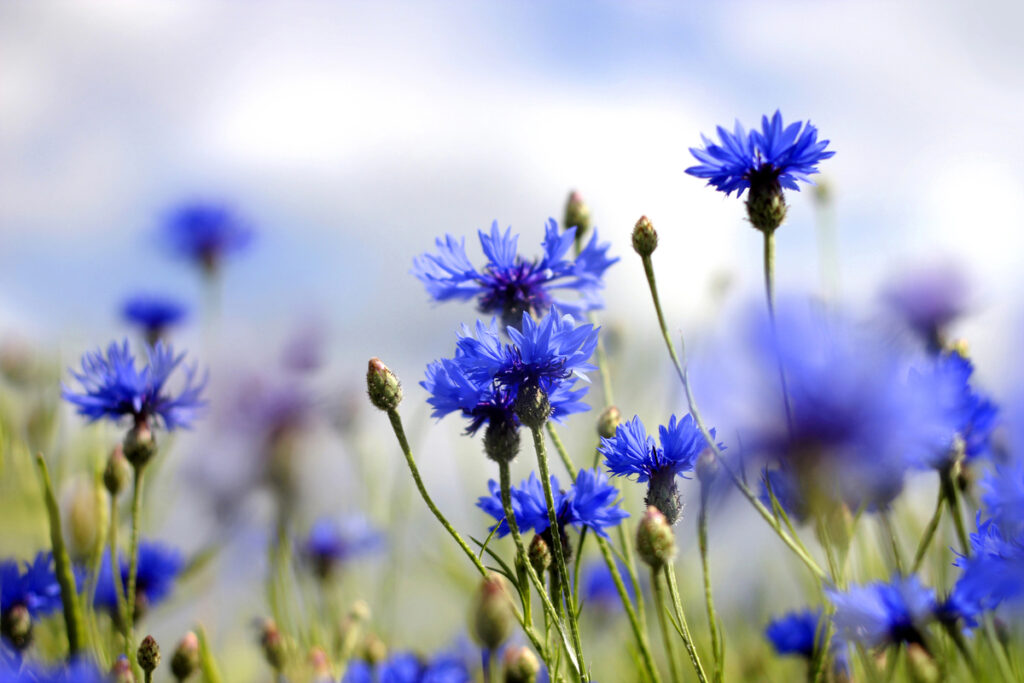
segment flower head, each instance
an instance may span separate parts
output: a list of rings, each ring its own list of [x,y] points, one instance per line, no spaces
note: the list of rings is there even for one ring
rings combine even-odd
[[[833,156],[835,151],[826,151],[829,140],[818,141],[818,129],[809,122],[796,122],[784,127],[780,112],[776,111],[770,120],[763,115],[761,130],[746,131],[737,120],[733,133],[719,126],[717,130],[720,142],[716,143],[702,135],[703,148],[691,148],[690,152],[701,163],[685,170],[687,174],[708,179],[708,184],[728,195],[735,191],[739,197],[746,189],[762,185],[775,185],[794,190],[800,190],[797,181],[809,182],[809,176],[819,172],[818,163]]]
[[[136,584],[136,610],[140,612],[146,608],[154,606],[165,599],[173,589],[177,577],[184,567],[184,559],[179,551],[157,542],[142,541],[139,546],[139,551]],[[117,613],[117,596],[114,577],[112,573],[109,555],[105,553],[98,577],[94,603],[95,607]],[[127,586],[129,574],[129,564],[127,558],[121,557],[118,562],[121,582],[120,586]]]
[[[371,527],[365,518],[357,516],[347,518],[340,522],[327,518],[318,519],[313,525],[303,546],[303,552],[319,576],[328,576],[336,566],[349,560],[379,550],[383,544],[383,537],[377,530]]]
[[[987,472],[981,482],[982,500],[989,514],[1002,533],[1013,538],[1024,534],[1024,461],[1018,456],[1009,462],[996,465],[992,470]]]
[[[825,591],[835,607],[834,623],[840,636],[848,640],[856,641],[868,647],[876,647],[902,643],[922,643],[922,631],[935,616],[936,602],[934,591],[922,585],[916,576],[902,578],[896,577],[889,583],[879,582],[852,587],[845,592],[830,590]]]
[[[557,523],[561,530],[570,525],[578,529],[588,527],[602,537],[607,537],[605,529],[620,523],[629,514],[618,507],[619,491],[609,484],[606,477],[597,470],[580,470],[574,484],[568,491],[562,490],[557,477],[552,475],[550,480]],[[531,530],[539,534],[545,532],[551,527],[543,484],[534,472],[529,478],[510,491],[511,502],[517,526],[521,532]],[[478,499],[477,506],[498,520],[497,533],[500,538],[509,533],[498,483],[492,480],[488,484],[490,495]]]
[[[201,397],[207,378],[196,381],[196,367],[186,368],[185,386],[175,395],[168,390],[166,384],[172,373],[183,361],[185,354],[175,355],[172,347],[161,342],[146,350],[148,363],[141,368],[136,368],[136,360],[126,339],[121,345],[111,342],[105,355],[99,349],[83,354],[80,373],[72,372],[72,376],[81,384],[83,391],[78,393],[64,385],[62,392],[63,398],[77,407],[77,413],[93,421],[106,417],[114,421],[129,415],[137,425],[157,418],[168,431],[181,427],[188,428],[206,402]]]
[[[210,203],[191,203],[180,206],[170,213],[164,226],[164,238],[169,246],[178,256],[199,264],[208,271],[214,271],[227,254],[240,251],[249,246],[254,236],[254,230],[228,207]]]
[[[177,300],[164,296],[140,294],[132,297],[125,301],[122,310],[123,318],[128,322],[139,326],[143,331],[151,344],[155,344],[166,329],[183,321],[187,315],[187,308]]]
[[[821,615],[821,609],[787,613],[783,616],[772,620],[765,628],[765,636],[778,654],[795,654],[810,659],[814,654]]]
[[[984,611],[991,610],[1005,604],[1011,604],[1019,608],[1024,598],[1024,535],[1019,534],[1015,536],[1005,533],[994,519],[981,520],[979,512],[976,533],[970,534],[971,556],[961,555],[955,563],[963,571],[943,609],[947,617],[963,617],[969,625],[973,625],[974,617]]]
[[[387,660],[373,665],[361,660],[355,660],[350,663],[342,679],[342,683],[469,683],[472,679],[464,663],[456,657],[443,653],[434,657],[428,661],[424,661],[412,653],[401,652],[390,656]]]
[[[25,561],[22,572],[17,561],[13,560],[0,561],[0,612],[6,613],[13,607],[19,606],[27,609],[32,616],[41,616],[49,614],[61,608],[60,588],[54,574],[52,552],[39,552],[31,563]]]
[[[941,338],[946,327],[968,311],[970,298],[968,284],[962,272],[947,263],[918,269],[906,273],[888,286],[883,295],[887,304],[917,335],[934,349],[941,347]]]
[[[596,607],[607,612],[623,610],[623,605],[611,572],[604,561],[596,559],[584,565],[582,570],[581,585],[582,602],[591,607]],[[624,586],[631,601],[635,600],[632,581],[625,581]],[[620,576],[627,577],[627,571],[624,565],[617,560],[618,568]]]
[[[414,260],[412,272],[425,285],[430,296],[437,301],[476,299],[481,313],[499,315],[510,324],[516,324],[524,312],[540,317],[554,305],[573,315],[600,308],[602,304],[598,292],[603,286],[602,278],[606,269],[619,259],[607,257],[608,243],[598,244],[596,231],[584,249],[573,259],[567,255],[574,242],[577,227],[560,232],[555,220],[549,220],[546,226],[542,257],[527,261],[517,251],[518,235],[512,235],[510,227],[502,234],[495,220],[489,234],[479,230],[480,243],[488,262],[480,271],[471,264],[465,250],[465,240],[458,240],[449,234],[436,240],[437,253],[420,255]],[[580,297],[575,300],[555,299],[555,291],[560,290],[576,290]]]
[[[658,473],[667,472],[684,477],[694,469],[697,459],[708,445],[691,415],[687,414],[680,420],[672,415],[667,426],[659,426],[660,446],[656,445],[653,438],[649,436],[638,416],[618,426],[614,438],[602,438],[599,450],[604,457],[609,472],[616,476],[634,477],[639,482],[646,482]],[[710,433],[713,438],[716,432],[713,428]]]

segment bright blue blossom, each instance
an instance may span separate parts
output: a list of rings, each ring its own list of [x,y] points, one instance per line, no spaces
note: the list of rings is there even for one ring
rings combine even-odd
[[[708,445],[691,415],[687,414],[680,421],[672,414],[667,426],[659,426],[660,446],[656,445],[654,439],[648,435],[638,416],[618,426],[612,439],[602,437],[599,448],[609,472],[616,476],[634,477],[637,482],[644,483],[658,474],[669,472],[686,478],[686,473],[693,470],[697,459]],[[710,429],[710,433],[713,439],[716,430]]]
[[[25,607],[32,616],[43,616],[60,609],[62,605],[59,585],[54,574],[52,552],[39,552],[31,563],[25,562],[22,569],[17,561],[13,560],[0,561],[0,612],[5,613],[15,606]]]
[[[551,485],[557,522],[561,530],[570,525],[578,529],[588,527],[602,537],[607,537],[606,528],[619,524],[629,514],[618,507],[619,491],[609,484],[607,478],[597,470],[579,470],[575,484],[567,491],[562,490],[557,477],[551,476]],[[512,487],[510,493],[513,512],[520,532],[531,530],[538,534],[549,530],[550,522],[542,483],[534,472],[530,476],[517,487]],[[491,495],[478,498],[477,506],[499,521],[497,535],[501,538],[509,533],[498,483],[491,479],[487,484]]]
[[[945,612],[964,617],[971,626],[974,617],[984,611],[992,610],[1004,604],[1011,604],[1019,608],[1024,598],[1024,535],[1008,536],[993,519],[981,521],[979,512],[977,532],[970,535],[971,555],[959,557],[955,565],[961,568],[962,572],[945,607]]]
[[[542,258],[527,261],[517,251],[518,235],[512,235],[511,228],[501,233],[495,220],[489,234],[479,230],[480,244],[489,262],[478,271],[466,255],[464,239],[458,240],[449,234],[436,240],[437,253],[421,255],[414,260],[412,272],[425,285],[430,296],[437,301],[476,299],[481,313],[499,315],[510,324],[515,324],[524,312],[540,317],[555,305],[564,312],[576,315],[603,306],[598,292],[603,286],[602,277],[606,269],[619,259],[607,257],[609,243],[598,244],[596,231],[584,249],[574,259],[568,255],[575,239],[576,227],[561,233],[555,220],[549,220],[546,226]],[[575,290],[580,297],[575,300],[555,299],[556,290]]]
[[[191,203],[179,207],[170,213],[164,226],[164,239],[175,254],[198,264],[208,271],[215,270],[226,255],[243,250],[249,246],[255,234],[251,227],[229,208],[223,205],[208,203]]]
[[[761,130],[746,131],[737,120],[733,133],[719,126],[717,130],[720,142],[716,143],[702,135],[703,148],[691,148],[690,152],[701,164],[687,168],[685,173],[708,180],[708,184],[728,195],[735,191],[738,196],[753,185],[777,186],[799,191],[798,181],[810,182],[808,176],[818,173],[818,163],[833,156],[834,151],[826,151],[829,140],[817,140],[818,129],[810,123],[796,122],[785,127],[778,109],[771,119],[763,115]]]
[[[879,647],[901,643],[922,643],[923,631],[935,617],[937,605],[934,591],[922,585],[916,575],[904,578],[894,577],[890,583],[878,582],[850,588],[846,591],[825,590],[836,609],[833,619],[838,633],[844,639],[858,642],[867,647]]]
[[[303,545],[302,551],[318,575],[326,577],[331,574],[335,567],[351,559],[377,551],[383,547],[384,537],[361,516],[353,516],[340,521],[328,518],[318,519],[313,525]]]
[[[1007,462],[997,465],[990,471],[986,473],[981,482],[982,500],[989,514],[1000,530],[1011,537],[1024,536],[1024,461],[1019,456]]]
[[[65,665],[50,666],[42,663],[26,661],[7,663],[0,656],[0,683],[109,683],[110,678],[98,668],[96,664],[87,658],[78,658]]]
[[[123,305],[122,312],[123,318],[128,322],[140,327],[149,339],[154,343],[166,329],[183,321],[187,315],[187,309],[185,305],[172,298],[155,295],[136,295],[126,300]]]
[[[157,542],[141,541],[139,547],[139,551],[136,584],[136,610],[142,610],[160,603],[172,592],[177,578],[184,567],[184,558],[179,551]],[[104,554],[98,578],[94,602],[97,608],[107,610],[116,615],[117,609],[117,597],[115,583],[111,568],[109,554]],[[118,562],[122,589],[126,591],[129,575],[129,562],[127,557],[120,557]]]
[[[778,654],[791,654],[802,656],[809,659],[814,655],[815,643],[818,638],[819,625],[821,616],[821,609],[812,611],[808,610],[788,613],[771,621],[765,628],[765,636]]]
[[[185,354],[175,355],[172,347],[159,342],[154,346],[146,348],[147,364],[140,368],[136,368],[136,360],[126,339],[121,345],[110,343],[105,356],[101,350],[86,352],[82,357],[80,373],[71,373],[84,390],[78,393],[63,385],[62,394],[64,399],[76,406],[78,413],[92,421],[107,418],[115,421],[124,416],[130,416],[137,425],[156,418],[168,430],[190,427],[205,402],[201,397],[207,378],[196,379],[196,366],[186,368],[184,386],[174,395],[166,385],[172,373],[183,361]]]
[[[412,653],[402,652],[390,656],[386,661],[373,665],[361,660],[355,660],[350,662],[341,683],[470,683],[471,677],[464,664],[456,657],[445,654],[438,655],[429,661],[423,661]]]
[[[522,315],[520,329],[509,327],[507,331],[512,343],[503,343],[495,320],[489,327],[477,321],[475,335],[466,325],[457,339],[455,357],[430,363],[426,371],[426,379],[420,383],[431,395],[427,402],[433,407],[432,415],[437,419],[457,410],[470,421],[467,432],[473,434],[483,425],[499,423],[518,427],[519,422],[513,410],[520,388],[528,384],[539,386],[547,395],[552,410],[550,418],[560,422],[565,416],[590,409],[582,400],[587,388],[575,389],[575,382],[595,367],[588,362],[597,345],[597,330],[591,325],[576,325],[573,319],[553,309],[537,323],[527,312]]]
[[[623,610],[623,605],[611,572],[603,560],[595,559],[583,565],[581,579],[581,590],[582,602],[589,608],[596,608],[607,612]],[[624,578],[624,586],[631,602],[636,600],[632,584],[628,577],[628,573],[626,568],[620,561],[616,560],[620,576]]]

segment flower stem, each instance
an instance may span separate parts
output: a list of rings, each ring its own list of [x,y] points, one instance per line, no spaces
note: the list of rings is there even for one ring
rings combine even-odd
[[[131,645],[130,635],[127,629],[126,613],[127,609],[124,588],[121,576],[118,555],[118,540],[117,500],[115,496],[110,496],[109,545],[109,555],[112,579],[115,595],[117,613],[124,642],[124,649],[129,659],[133,663],[135,652]]]
[[[970,541],[963,518],[959,502],[959,496],[956,483],[953,478],[952,469],[947,467],[940,472],[942,491],[954,522],[957,537],[964,555],[968,557],[971,553]]]
[[[763,248],[763,255],[764,275],[766,296],[769,313],[773,321],[775,317],[775,245],[774,230],[761,230],[764,237]]]
[[[672,639],[669,632],[665,611],[670,608],[666,602],[662,586],[660,571],[652,566],[651,571],[651,583],[654,601],[661,633],[669,666],[671,679],[675,683],[681,683],[683,679],[680,672]]]
[[[36,461],[42,481],[45,506],[47,511],[56,578],[59,585],[69,646],[69,653],[73,657],[81,653],[84,646],[84,625],[81,607],[70,559],[63,538],[60,511],[53,489],[48,469],[42,454],[36,454]]]
[[[129,651],[134,643],[134,625],[136,598],[139,545],[141,521],[141,502],[144,465],[138,465],[134,468],[134,477],[131,516],[128,583],[126,597],[125,619],[129,645]],[[112,567],[112,571],[116,568]]]
[[[653,266],[650,256],[642,257],[645,272],[662,335],[684,390],[691,415],[716,458],[723,466],[734,483],[748,501],[782,540],[819,580],[826,579],[826,574],[806,551],[785,532],[780,523],[757,498],[750,489],[738,476],[730,465],[722,456],[721,452],[702,419],[688,378],[688,374],[676,351],[668,332],[658,294]]]
[[[923,535],[916,551],[911,569],[911,574],[916,574],[920,568],[926,553],[934,537],[942,517],[942,513],[945,503],[945,494],[943,488],[940,486],[935,509],[932,516],[925,529]]]
[[[707,677],[695,648],[686,620],[676,582],[675,572],[673,564],[665,563],[664,571],[674,605],[676,616],[680,626],[683,642],[700,683],[707,683]]]
[[[703,578],[705,602],[709,625],[711,640],[714,670],[714,679],[716,683],[721,680],[724,663],[720,660],[721,646],[717,615],[714,605],[708,556],[708,528],[707,509],[708,495],[707,486],[701,485],[700,508],[698,515],[698,543],[701,560]]]
[[[417,488],[425,503],[435,517],[452,537],[472,563],[480,575],[485,578],[490,574],[478,557],[465,542],[459,533],[451,524],[437,507],[427,491],[421,477],[405,433],[401,418],[397,411],[393,409],[387,412],[391,424]],[[544,658],[546,653],[543,643],[528,620],[516,608],[515,615],[524,631],[537,651]],[[520,549],[521,556],[525,559],[527,555]],[[528,569],[532,570],[527,560]]]
[[[545,444],[543,435],[539,427],[531,427],[541,481],[545,495],[551,532],[554,561],[561,585],[567,587],[571,585],[565,559],[565,551],[563,547],[551,485]],[[588,681],[574,602],[570,592],[567,596],[568,615],[566,620],[568,623],[573,646],[579,666],[579,670],[583,683]]]

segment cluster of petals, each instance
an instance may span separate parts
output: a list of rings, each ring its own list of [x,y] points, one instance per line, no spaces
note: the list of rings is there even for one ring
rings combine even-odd
[[[373,664],[360,660],[350,662],[340,683],[470,683],[472,678],[464,662],[453,654],[440,654],[425,662],[415,654],[407,652],[401,652],[390,656],[386,660]]]
[[[638,415],[618,426],[614,437],[601,439],[599,450],[604,457],[608,471],[615,476],[635,477],[636,482],[646,482],[657,474],[670,471],[674,474],[684,476],[686,472],[692,471],[699,456],[708,446],[692,415],[687,414],[680,420],[673,414],[667,424],[659,427],[660,446],[650,437]],[[711,437],[715,438],[715,430],[711,429]]]
[[[154,541],[142,541],[139,545],[136,585],[137,597],[147,606],[154,606],[168,597],[173,590],[178,576],[185,567],[184,556],[176,549]],[[125,557],[119,557],[118,568],[120,579],[117,583],[112,572],[109,554],[104,554],[97,580],[94,601],[96,607],[115,613],[118,607],[117,596],[118,586],[127,586],[129,577],[129,560]]]

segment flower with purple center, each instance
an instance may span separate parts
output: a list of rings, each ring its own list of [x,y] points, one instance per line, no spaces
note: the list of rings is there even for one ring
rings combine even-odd
[[[882,647],[903,643],[923,644],[924,630],[935,617],[937,605],[934,591],[922,585],[916,576],[904,577],[894,577],[890,583],[876,582],[859,586],[853,586],[844,591],[829,589],[825,592],[835,607],[834,621],[838,634],[846,640],[858,642],[867,647]]]
[[[75,392],[66,386],[62,387],[62,397],[76,407],[78,413],[92,421],[106,418],[116,421],[123,417],[131,417],[135,425],[146,424],[152,419],[158,420],[168,430],[190,427],[205,404],[202,395],[206,382],[205,376],[200,380],[196,380],[196,367],[186,368],[184,386],[174,394],[166,386],[173,371],[182,364],[185,354],[175,355],[172,347],[159,342],[154,346],[146,348],[147,364],[138,369],[127,339],[120,345],[111,342],[105,355],[100,349],[83,354],[80,373],[72,372],[72,376],[81,384],[82,392]]]
[[[549,418],[560,422],[568,415],[590,409],[582,400],[587,388],[574,388],[578,379],[585,378],[584,373],[595,368],[587,361],[596,349],[597,331],[592,325],[577,325],[570,315],[563,316],[553,309],[538,322],[524,312],[519,330],[510,326],[507,330],[511,343],[503,343],[494,320],[489,327],[478,321],[474,333],[465,325],[457,341],[454,357],[433,362],[427,367],[425,380],[420,383],[431,395],[428,399],[434,417],[439,419],[458,410],[469,422],[466,433],[473,434],[486,424],[485,449],[493,459],[512,458],[518,447],[518,432],[520,421],[516,414],[516,401],[523,387],[533,387],[543,391],[550,406]]]
[[[136,584],[136,614],[140,615],[149,608],[163,601],[172,592],[177,578],[185,566],[184,558],[179,551],[161,543],[150,541],[142,541],[139,545],[139,549]],[[97,581],[94,603],[97,608],[116,614],[118,607],[115,580],[112,572],[109,554],[104,554]],[[119,557],[118,565],[122,589],[128,586],[129,575],[129,563],[127,558]]]
[[[154,345],[170,327],[174,326],[183,321],[187,316],[187,306],[172,298],[157,295],[141,294],[127,299],[124,303],[122,309],[123,318],[128,322],[141,328],[149,344]]]
[[[221,204],[197,202],[181,205],[170,213],[164,225],[164,239],[172,251],[180,257],[198,264],[208,273],[214,273],[226,256],[243,250],[249,246],[255,234],[251,227],[230,208]]]
[[[354,516],[339,521],[329,518],[320,518],[313,525],[302,547],[302,553],[309,562],[318,576],[324,578],[329,577],[338,566],[352,559],[375,552],[383,548],[384,540],[382,534],[372,527],[364,517]]]
[[[829,140],[818,141],[818,129],[809,122],[796,122],[787,126],[783,124],[781,113],[777,110],[770,120],[763,115],[761,130],[746,131],[737,120],[733,133],[719,126],[717,130],[720,142],[716,143],[702,135],[703,148],[691,148],[690,152],[701,163],[686,169],[686,173],[708,180],[708,184],[728,195],[735,191],[739,197],[748,187],[753,195],[761,186],[778,186],[799,191],[798,181],[809,182],[809,176],[819,172],[818,163],[835,155],[833,151],[826,151]]]
[[[603,287],[603,273],[619,259],[607,257],[609,243],[599,244],[596,231],[585,247],[574,259],[567,256],[574,243],[576,228],[561,232],[553,219],[546,224],[542,258],[528,261],[518,254],[518,235],[512,235],[510,228],[501,234],[497,221],[493,223],[489,234],[479,230],[480,244],[489,262],[479,271],[470,262],[465,249],[465,242],[450,235],[436,241],[437,253],[420,255],[414,260],[412,272],[425,286],[431,297],[437,301],[476,299],[481,313],[499,315],[509,325],[517,324],[524,312],[541,317],[554,305],[565,312],[574,315],[603,307],[598,291]],[[568,301],[554,296],[558,290],[575,290],[580,298]]]
[[[619,508],[619,492],[598,470],[580,470],[573,486],[567,491],[562,489],[557,478],[553,474],[550,480],[556,517],[560,532],[570,525],[578,529],[589,528],[602,537],[608,537],[605,529],[619,524],[629,514]],[[532,472],[529,478],[510,490],[513,513],[520,532],[531,530],[539,534],[549,531],[550,521],[542,481]],[[497,520],[497,536],[502,537],[509,533],[501,497],[500,486],[492,479],[488,484],[490,495],[478,499],[477,506]]]

